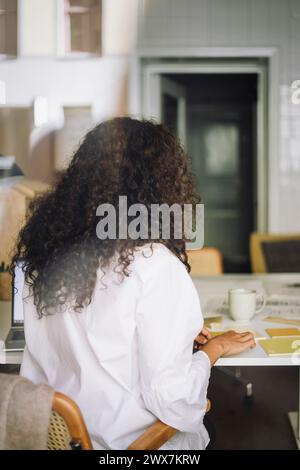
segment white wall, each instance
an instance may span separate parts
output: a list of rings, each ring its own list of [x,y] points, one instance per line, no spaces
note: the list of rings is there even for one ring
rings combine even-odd
[[[56,29],[55,25],[56,15],[56,0],[19,0],[18,4],[19,16],[19,37],[18,44],[19,54],[23,56],[41,56],[48,55],[50,56],[55,54],[55,42]]]
[[[58,58],[57,38],[59,37],[59,9],[63,4],[63,0],[19,0],[19,57],[14,60],[4,60],[0,62],[0,79],[6,83],[6,106],[31,106],[35,97],[39,95],[48,98],[49,114],[49,125],[43,128],[35,130],[30,140],[32,148],[31,154],[22,159],[21,165],[28,176],[46,180],[51,179],[53,168],[53,131],[63,125],[63,113],[62,109],[64,105],[91,105],[95,121],[127,113],[127,85],[129,56],[135,40],[137,0],[103,0],[103,13],[102,17],[103,29],[103,56],[84,59]]]
[[[300,105],[292,104],[290,87],[293,80],[300,79],[300,0],[144,0],[140,2],[139,16],[138,47],[155,49],[170,48],[176,51],[180,47],[194,46],[199,47],[274,47],[278,49],[279,65],[279,115],[275,117],[279,125],[279,145],[280,149],[278,161],[274,162],[273,175],[279,174],[275,189],[279,195],[279,206],[270,230],[283,231],[300,231]]]
[[[121,99],[126,78],[128,61],[127,56],[110,56],[100,58],[79,60],[55,59],[43,57],[38,59],[29,57],[6,61],[0,63],[0,79],[6,81],[7,106],[30,106],[34,98],[39,95],[49,98],[49,116],[51,122],[61,118],[62,105],[68,105],[93,104],[95,118],[101,118],[122,110],[125,103]]]

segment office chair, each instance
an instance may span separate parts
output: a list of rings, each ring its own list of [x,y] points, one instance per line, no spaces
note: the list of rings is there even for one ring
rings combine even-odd
[[[203,276],[214,276],[223,274],[223,264],[221,251],[214,247],[209,247],[200,249],[187,251],[189,263],[191,267],[190,273],[192,277]],[[233,378],[238,383],[242,384],[245,388],[245,397],[248,403],[250,402],[253,396],[253,384],[242,377],[241,368],[242,367],[236,366],[233,372],[229,369],[224,367],[217,368],[223,373]]]
[[[48,440],[47,444],[48,450],[93,450],[92,443],[83,418],[79,408],[75,402],[67,396],[59,392],[55,392],[53,400],[52,411],[48,431]],[[158,420],[152,425],[128,447],[128,450],[157,450],[173,436],[176,434],[177,430],[168,425]],[[208,399],[206,413],[211,409],[211,404]]]
[[[188,255],[188,260],[191,267],[191,276],[202,276],[219,275],[223,274],[223,267],[221,251],[216,248],[212,247],[207,247],[200,249],[187,251]]]
[[[250,253],[252,272],[257,273],[278,272],[278,269],[273,270],[272,267],[267,264],[273,265],[276,260],[276,264],[281,263],[280,272],[291,272],[291,266],[293,266],[295,262],[298,262],[297,270],[299,273],[299,259],[295,261],[295,251],[299,251],[300,239],[300,233],[286,234],[277,234],[253,232],[250,237]],[[297,249],[295,246],[290,256],[293,259],[284,259],[284,255],[286,254],[285,245],[291,242],[298,243]],[[273,257],[277,257],[270,264],[271,259],[267,259],[269,253],[269,258],[272,258],[272,254],[268,252],[268,248],[266,251],[266,245],[269,247],[278,245],[277,253],[273,253]]]

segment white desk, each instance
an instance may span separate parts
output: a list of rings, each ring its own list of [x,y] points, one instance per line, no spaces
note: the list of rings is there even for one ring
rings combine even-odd
[[[202,308],[203,315],[207,317],[220,314],[210,309],[206,313],[206,306],[209,305],[209,301],[216,299],[226,299],[229,288],[239,287],[243,286],[255,289],[266,295],[267,291],[266,288],[268,283],[272,282],[275,287],[281,283],[300,283],[300,274],[269,274],[267,275],[227,275],[208,277],[203,277],[193,278],[194,283],[199,295]],[[271,357],[267,355],[258,342],[255,348],[234,356],[219,359],[216,364],[218,366],[294,366],[299,368],[298,412],[290,412],[289,417],[299,449],[300,449],[300,355]],[[243,325],[245,331],[249,329],[253,330],[263,336],[267,337],[266,328],[292,327],[294,325],[287,325],[267,322],[263,320],[263,313],[258,315],[251,321],[246,324],[239,324],[231,320],[227,314],[222,311],[223,317],[222,329],[234,329]]]

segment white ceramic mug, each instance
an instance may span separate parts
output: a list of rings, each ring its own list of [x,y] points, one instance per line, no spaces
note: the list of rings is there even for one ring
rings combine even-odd
[[[241,322],[245,322],[250,320],[255,314],[261,312],[265,306],[265,299],[262,294],[258,294],[255,290],[243,288],[236,288],[234,289],[230,289],[228,294],[229,308],[229,313],[233,320]],[[257,307],[257,300],[261,302],[261,306]]]

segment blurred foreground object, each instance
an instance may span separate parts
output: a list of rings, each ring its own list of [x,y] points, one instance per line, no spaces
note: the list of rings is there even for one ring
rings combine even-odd
[[[43,450],[47,448],[48,427],[51,414],[52,405],[54,392],[52,388],[45,384],[35,385],[25,378],[16,375],[6,374],[0,374],[0,450]]]

